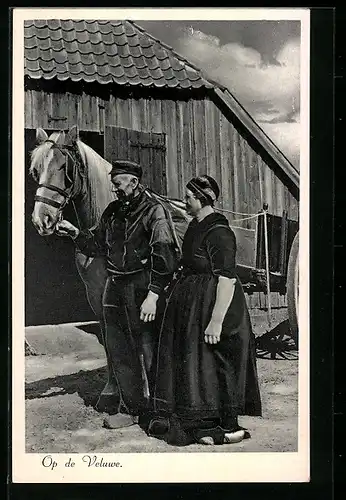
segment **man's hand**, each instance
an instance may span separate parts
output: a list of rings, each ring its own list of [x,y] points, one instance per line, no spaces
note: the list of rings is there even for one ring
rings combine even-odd
[[[149,291],[147,296],[143,303],[142,303],[140,311],[140,319],[145,322],[153,321],[155,319],[156,315],[156,305],[158,297],[159,296],[151,291]]]
[[[75,239],[79,234],[79,229],[73,225],[73,224],[66,220],[62,220],[56,224],[55,231],[57,235],[62,236],[69,236],[73,239]]]
[[[220,340],[222,328],[222,322],[221,322],[211,319],[206,329],[204,334],[204,338],[205,342],[211,344],[215,344],[219,342]]]

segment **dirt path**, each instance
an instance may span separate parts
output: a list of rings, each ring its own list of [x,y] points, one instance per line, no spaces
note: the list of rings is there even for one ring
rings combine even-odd
[[[103,349],[94,335],[87,332],[92,330],[94,326],[59,325],[55,326],[30,327],[26,329],[26,338],[40,354],[26,357],[26,451],[38,453],[73,453],[96,452],[100,453],[127,452],[229,452],[229,446],[214,447],[195,445],[183,448],[173,447],[148,436],[137,426],[119,430],[107,430],[102,427],[104,415],[94,410],[93,405],[105,382],[105,361]],[[231,446],[233,451],[257,452],[270,451],[297,451],[298,363],[297,359],[272,359],[258,359],[258,367],[263,405],[263,418],[241,417],[240,424],[248,428],[253,438]],[[263,314],[252,318],[256,335],[262,335],[266,330],[266,322]],[[285,318],[281,311],[275,319],[276,325]]]

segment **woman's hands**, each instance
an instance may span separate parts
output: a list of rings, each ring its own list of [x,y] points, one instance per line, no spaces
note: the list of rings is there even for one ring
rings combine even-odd
[[[220,340],[222,328],[222,322],[212,319],[211,319],[205,331],[204,335],[204,339],[206,343],[213,344],[217,344]]]
[[[217,344],[220,340],[223,321],[227,311],[232,301],[235,289],[236,279],[234,278],[228,278],[223,276],[219,276],[217,287],[216,299],[210,321],[204,333],[204,339],[206,343],[213,344]]]

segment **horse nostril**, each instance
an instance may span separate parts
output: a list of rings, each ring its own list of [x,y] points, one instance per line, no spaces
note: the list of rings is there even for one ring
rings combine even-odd
[[[32,223],[35,227],[36,229],[39,225],[39,220],[36,216],[32,215],[31,219]]]

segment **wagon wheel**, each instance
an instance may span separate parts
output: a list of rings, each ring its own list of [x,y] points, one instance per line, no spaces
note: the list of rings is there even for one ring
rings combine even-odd
[[[288,314],[290,326],[292,337],[298,346],[298,309],[299,287],[299,231],[295,237],[292,244],[288,263],[287,274],[287,298]]]

